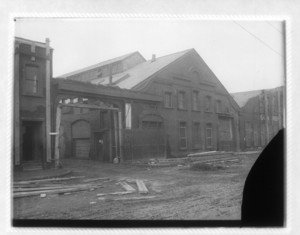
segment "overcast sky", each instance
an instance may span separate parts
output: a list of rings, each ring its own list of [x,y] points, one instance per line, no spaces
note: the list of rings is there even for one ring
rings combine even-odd
[[[53,73],[54,77],[128,53],[138,51],[148,60],[154,53],[158,57],[184,50],[194,48],[224,85],[229,92],[235,92],[271,88],[283,85],[284,81],[284,63],[283,26],[281,22],[269,21],[245,21],[229,20],[225,21],[215,20],[174,20],[100,19],[22,19],[16,20],[15,35],[27,39],[44,42],[46,37],[50,38],[50,46],[54,48],[53,67]]]

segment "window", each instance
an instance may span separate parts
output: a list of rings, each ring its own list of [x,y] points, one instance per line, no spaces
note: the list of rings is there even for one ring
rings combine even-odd
[[[222,104],[221,100],[217,100],[216,103],[216,111],[217,113],[221,113],[222,111]]]
[[[132,125],[132,117],[131,112],[132,112],[131,108],[131,104],[127,103],[125,105],[125,119],[126,129],[131,129]]]
[[[193,71],[192,73],[192,77],[193,81],[200,81],[200,76],[198,72],[197,71]]]
[[[179,125],[179,145],[180,149],[186,149],[187,147],[187,140],[186,127],[186,123],[184,122],[180,122]]]
[[[196,148],[200,148],[201,146],[201,135],[200,124],[199,122],[195,122],[194,124],[193,122],[193,147]]]
[[[26,65],[25,70],[24,91],[25,93],[34,94],[38,94],[38,66]]]
[[[164,107],[169,108],[173,107],[172,106],[172,93],[170,92],[165,92],[164,97]]]
[[[212,124],[206,124],[206,133],[205,131],[206,135],[206,149],[211,149],[212,147]]]
[[[199,110],[199,92],[197,91],[193,91],[192,94],[192,110],[196,111]]]
[[[206,96],[205,99],[205,111],[207,112],[211,112],[212,111],[211,108],[211,97],[210,96]]]
[[[181,91],[179,92],[178,93],[178,109],[185,109],[185,92]]]

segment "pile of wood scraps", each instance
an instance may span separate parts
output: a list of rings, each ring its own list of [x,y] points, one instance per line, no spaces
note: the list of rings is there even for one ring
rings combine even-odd
[[[98,178],[94,179],[84,180],[80,183],[70,183],[69,181],[77,180],[85,177],[83,176],[75,176],[77,177],[59,178],[43,179],[37,180],[21,181],[17,181],[13,183],[13,197],[15,198],[35,196],[39,196],[44,197],[49,194],[62,194],[83,191],[92,191],[99,188],[103,187],[102,183],[96,182],[100,180],[107,179],[109,178]],[[63,183],[67,181],[69,183]]]

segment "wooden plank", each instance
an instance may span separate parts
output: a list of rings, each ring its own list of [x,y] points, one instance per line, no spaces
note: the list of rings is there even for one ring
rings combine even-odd
[[[149,192],[143,181],[144,180],[136,180],[137,188],[138,186],[139,193],[143,194],[147,194]]]
[[[57,178],[43,179],[39,180],[23,181],[17,181],[13,183],[16,184],[14,183],[18,184],[24,184],[37,183],[44,182],[57,181],[61,181],[70,180],[83,178],[86,176],[75,176],[77,177],[61,178]]]
[[[59,152],[59,144],[60,134],[56,135],[55,136],[55,158],[54,156],[55,160],[55,167],[58,168],[60,164],[59,163],[59,157],[60,159]],[[58,105],[56,111],[56,132],[59,133],[61,118],[61,109],[60,105]]]
[[[92,182],[100,180],[108,180],[111,178],[95,178],[91,179],[88,179],[81,181],[87,183],[89,182]]]
[[[122,114],[119,110],[118,115],[118,119],[119,125],[118,123],[119,130],[118,128],[119,132],[119,140],[120,156],[120,162],[123,162],[124,161],[123,156],[123,146],[122,131]]]
[[[136,190],[131,186],[125,182],[119,182],[120,185],[127,191],[131,192],[135,192]]]
[[[118,198],[112,199],[116,201],[127,200],[139,200],[152,199],[156,197],[157,196],[145,196],[141,197],[130,197],[122,198]]]
[[[47,190],[40,191],[28,192],[24,192],[14,193],[13,196],[14,198],[27,197],[31,196],[35,196],[39,195],[43,193],[49,194],[53,194],[69,192],[85,191],[90,189],[90,187],[81,187],[79,188],[69,188],[65,189]]]

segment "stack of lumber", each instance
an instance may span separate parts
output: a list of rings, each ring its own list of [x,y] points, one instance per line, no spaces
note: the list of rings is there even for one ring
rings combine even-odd
[[[105,178],[99,178],[86,180],[81,183],[69,183],[69,181],[83,178],[83,176],[79,176],[77,177],[59,178],[43,179],[37,180],[21,181],[17,181],[13,183],[13,197],[15,198],[35,196],[39,196],[47,194],[60,194],[73,192],[93,190],[96,188],[102,187],[102,185],[96,182]],[[68,182],[67,184],[64,182]]]

